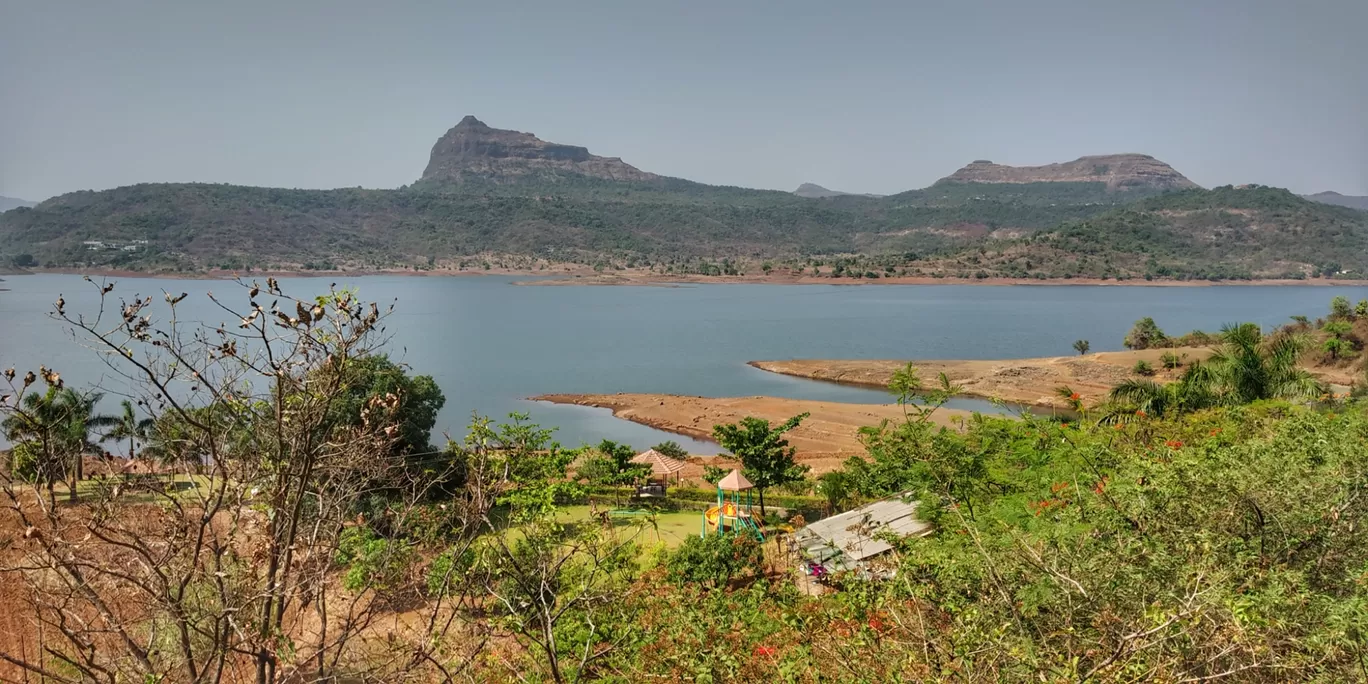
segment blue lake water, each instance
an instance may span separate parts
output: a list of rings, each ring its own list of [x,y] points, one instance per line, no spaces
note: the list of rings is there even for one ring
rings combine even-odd
[[[1140,287],[1099,286],[695,285],[676,287],[513,286],[514,277],[363,277],[290,278],[281,281],[293,296],[324,293],[331,282],[357,288],[363,300],[397,303],[389,325],[391,356],[436,379],[448,399],[436,429],[460,437],[472,411],[496,417],[523,410],[544,426],[556,426],[558,440],[571,446],[608,437],[643,448],[669,437],[703,453],[717,448],[613,418],[606,410],[528,402],[527,397],[547,393],[653,392],[709,396],[765,395],[844,402],[886,402],[886,393],[779,376],[750,368],[746,361],[799,358],[993,359],[1071,354],[1074,339],[1089,339],[1093,351],[1116,350],[1135,319],[1150,315],[1171,335],[1243,320],[1274,326],[1297,314],[1315,316],[1326,313],[1331,297],[1368,298],[1368,288],[1291,286]],[[60,369],[71,385],[120,388],[101,360],[45,315],[61,293],[70,312],[93,313],[98,300],[78,275],[6,276],[0,290],[0,367],[35,368],[41,363]],[[162,290],[189,293],[190,312],[216,324],[223,319],[205,297],[210,290],[236,304],[246,300],[234,282],[119,278],[115,294],[151,293],[159,304]],[[986,402],[960,400],[960,408],[992,409]]]

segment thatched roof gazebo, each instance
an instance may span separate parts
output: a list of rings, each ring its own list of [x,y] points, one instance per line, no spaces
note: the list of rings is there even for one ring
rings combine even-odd
[[[679,473],[688,466],[685,462],[678,460],[652,449],[648,450],[632,458],[630,463],[650,465],[652,477],[668,480],[672,474],[678,483],[680,477]]]

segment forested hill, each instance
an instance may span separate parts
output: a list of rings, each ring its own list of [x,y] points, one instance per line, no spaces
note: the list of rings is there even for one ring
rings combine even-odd
[[[947,275],[1055,278],[1086,277],[1212,279],[1335,277],[1368,278],[1368,212],[1309,201],[1283,189],[1258,186],[1224,187],[1209,190],[1193,189],[1154,196],[1108,212],[1015,239],[991,241],[957,253],[924,260],[918,266],[928,273],[937,272]]]
[[[542,262],[668,264],[687,271],[712,260],[802,262],[848,255],[951,264],[965,250],[987,246],[1036,253],[1029,272],[1062,273],[1080,261],[1070,249],[1096,249],[1076,232],[1103,231],[1126,217],[1125,206],[1150,217],[1163,212],[1150,202],[1234,201],[1239,197],[1215,191],[1172,189],[1190,182],[1162,162],[1140,155],[1089,158],[1045,167],[970,166],[930,187],[889,196],[800,197],[792,193],[710,185],[656,175],[617,158],[594,155],[583,147],[545,142],[528,133],[495,129],[469,116],[440,138],[419,181],[396,190],[300,190],[212,184],[141,184],[104,191],[72,193],[0,214],[0,266],[95,267],[177,271],[219,268],[317,269],[454,268],[498,257],[517,267]],[[1351,244],[1363,230],[1363,214],[1323,205],[1324,212],[1285,208],[1273,216],[1277,231],[1245,230],[1242,234],[1265,248],[1256,262],[1275,262],[1278,250],[1293,249],[1287,269],[1329,264],[1317,247],[1264,238],[1305,231],[1339,230],[1342,234],[1324,244]],[[1173,259],[1217,272],[1243,273],[1248,264],[1229,262],[1222,249],[1202,249]],[[1184,243],[1163,233],[1152,249]],[[1034,235],[1050,229],[1050,249]],[[1207,214],[1224,216],[1222,208],[1207,208]]]

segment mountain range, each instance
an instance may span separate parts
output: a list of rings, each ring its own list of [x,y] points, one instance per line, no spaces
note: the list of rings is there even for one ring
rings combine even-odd
[[[848,275],[910,274],[951,276],[1228,278],[1300,276],[1368,270],[1366,213],[1299,198],[1284,190],[1257,187],[1201,189],[1164,162],[1142,154],[1101,155],[1036,167],[1013,167],[980,160],[971,163],[928,187],[883,197],[840,193],[807,184],[794,193],[710,185],[658,175],[578,146],[544,141],[530,133],[497,129],[469,115],[435,141],[426,168],[413,184],[394,190],[303,190],[192,183],[139,184],[110,190],[74,192],[0,215],[0,263],[170,271],[214,269],[481,269],[491,262],[525,270],[563,261],[609,268],[646,266],[675,273],[733,273],[766,262],[793,270],[803,268]]]
[[[36,205],[36,203],[11,197],[0,196],[0,212],[4,212],[14,208],[25,207],[31,207]]]
[[[1312,201],[1348,207],[1368,211],[1368,196],[1353,196],[1345,195],[1332,191],[1326,191],[1314,194],[1301,196],[1304,198]]]

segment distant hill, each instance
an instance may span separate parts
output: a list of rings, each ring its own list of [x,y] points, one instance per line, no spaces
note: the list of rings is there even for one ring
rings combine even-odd
[[[1165,163],[1144,154],[1115,154],[1082,157],[1073,161],[1032,167],[1015,167],[997,164],[987,160],[977,160],[942,179],[938,183],[1030,183],[1053,182],[1103,182],[1109,190],[1127,190],[1137,188],[1170,190],[1198,187],[1194,183]]]
[[[795,267],[816,262],[878,263],[883,272],[987,273],[1053,277],[1108,273],[1157,277],[1249,277],[1364,269],[1364,213],[1303,200],[1283,190],[1198,189],[1170,167],[1145,155],[1113,155],[1020,170],[979,161],[927,188],[882,197],[832,193],[819,202],[804,194],[711,185],[658,175],[572,145],[544,141],[529,133],[496,129],[468,116],[436,141],[426,168],[416,183],[396,190],[301,190],[190,183],[139,184],[100,192],[78,191],[0,215],[0,267],[24,264],[176,271],[228,268],[304,269],[479,268],[491,261],[522,269],[550,262],[653,267],[674,272],[727,273],[764,260]]]
[[[36,203],[10,197],[0,196],[0,212],[2,212],[21,207],[30,207],[35,206]]]
[[[853,193],[831,190],[819,185],[811,183],[803,183],[792,193],[798,196],[808,198],[826,198],[846,196],[879,197],[879,195],[869,194]]]
[[[1368,196],[1350,196],[1331,191],[1327,191],[1309,195],[1303,195],[1302,197],[1309,200],[1322,203],[1348,207],[1368,211]]]
[[[1088,219],[1014,239],[990,241],[961,252],[922,261],[918,267],[928,271],[972,277],[981,273],[988,276],[1059,278],[1076,277],[1214,279],[1293,278],[1343,276],[1368,279],[1368,224],[1364,212],[1308,201],[1284,189],[1259,186],[1223,187],[1210,190],[1192,189],[1158,195]]]

